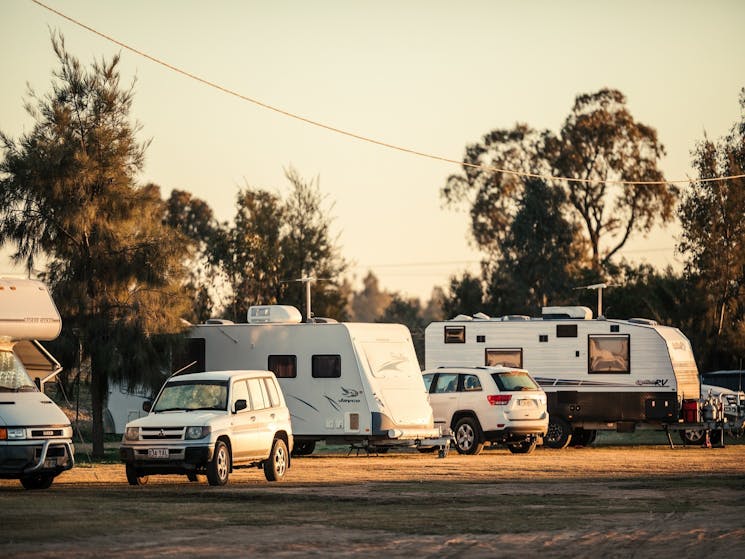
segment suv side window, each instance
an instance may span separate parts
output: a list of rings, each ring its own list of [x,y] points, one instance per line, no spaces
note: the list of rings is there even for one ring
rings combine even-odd
[[[423,379],[426,391],[426,392],[430,392],[431,387],[433,378],[434,378],[434,373],[430,373],[423,375]]]
[[[262,391],[263,383],[260,378],[253,378],[247,380],[250,396],[251,394],[252,406],[252,410],[260,410],[269,407],[269,403],[265,401],[266,389]]]
[[[437,383],[433,392],[434,393],[443,393],[456,392],[458,385],[458,379],[459,375],[456,373],[440,373],[437,378]]]
[[[476,375],[467,374],[463,376],[463,391],[481,391],[482,387],[481,383],[479,379]]]
[[[248,391],[245,380],[240,380],[233,383],[232,397],[231,410],[234,411],[235,409],[235,402],[241,399],[245,400],[247,404],[247,409],[250,410],[251,408],[251,400],[250,402]]]
[[[276,407],[280,405],[280,401],[275,380],[271,378],[263,378],[266,385],[266,389],[270,398],[272,407]]]

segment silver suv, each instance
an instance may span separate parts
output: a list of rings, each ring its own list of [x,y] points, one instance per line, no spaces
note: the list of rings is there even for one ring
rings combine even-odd
[[[289,467],[293,441],[288,408],[274,374],[268,371],[221,371],[178,375],[168,379],[152,405],[146,401],[143,407],[150,414],[127,424],[120,449],[120,458],[125,463],[127,480],[132,485],[144,485],[149,474],[185,474],[190,481],[197,481],[200,474],[205,474],[210,485],[225,485],[232,470],[238,467],[261,467],[268,481],[281,481]]]
[[[442,368],[424,371],[423,376],[436,423],[443,423],[452,429],[455,447],[460,454],[480,454],[486,441],[505,444],[512,453],[531,453],[546,433],[548,425],[547,401],[545,393],[525,370],[496,366],[492,367],[464,367]]]

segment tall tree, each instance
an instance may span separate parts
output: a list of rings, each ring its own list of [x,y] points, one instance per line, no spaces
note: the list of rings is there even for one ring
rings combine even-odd
[[[592,269],[600,274],[635,231],[647,234],[655,224],[671,222],[678,189],[672,185],[658,184],[619,185],[616,181],[663,181],[663,175],[657,165],[664,152],[654,129],[633,119],[626,106],[626,99],[618,90],[604,89],[594,93],[579,95],[559,134],[547,130],[539,132],[521,123],[511,130],[495,130],[485,135],[480,143],[467,146],[462,174],[449,176],[441,195],[450,204],[469,204],[472,232],[478,245],[492,254],[499,254],[519,207],[517,203],[532,175],[569,177],[576,180],[546,180],[547,186],[564,190],[567,202],[562,211],[569,223],[582,223]],[[528,174],[517,175],[506,170]]]
[[[714,143],[706,138],[695,147],[694,165],[698,172],[698,180],[692,182],[680,208],[679,215],[683,232],[679,250],[686,257],[685,272],[688,279],[699,286],[706,295],[707,311],[701,329],[709,334],[708,363],[714,367],[736,367],[745,355],[745,179],[740,178],[703,181],[720,177],[737,176],[745,173],[745,87],[740,94],[741,115],[727,136]]]
[[[137,188],[135,179],[143,164],[146,146],[135,139],[139,128],[129,120],[134,88],[121,89],[117,58],[95,63],[87,70],[67,51],[62,35],[52,34],[52,44],[60,65],[53,75],[52,91],[44,99],[32,93],[26,109],[36,122],[31,132],[14,141],[5,134],[1,136],[4,155],[0,168],[0,243],[15,246],[14,259],[31,267],[39,255],[50,259],[48,275],[66,329],[78,332],[84,356],[90,357],[94,456],[103,455],[103,409],[110,379],[143,383],[148,373],[159,374],[159,334],[177,331],[185,301],[181,294],[185,242],[178,233],[164,225],[164,207],[157,187]]]
[[[237,203],[238,211],[233,225],[222,227],[216,236],[210,250],[219,267],[225,274],[232,289],[232,297],[227,310],[233,320],[244,320],[249,306],[260,304],[290,304],[302,309],[305,303],[304,279],[313,278],[313,314],[343,319],[346,303],[341,277],[346,265],[330,232],[329,209],[325,208],[317,181],[304,181],[293,169],[285,173],[293,189],[286,199],[262,189],[246,188],[239,193]]]
[[[353,295],[350,306],[352,320],[362,322],[373,322],[381,317],[390,303],[392,298],[391,294],[381,289],[378,278],[372,271],[368,271],[368,273],[363,280],[363,289]]]

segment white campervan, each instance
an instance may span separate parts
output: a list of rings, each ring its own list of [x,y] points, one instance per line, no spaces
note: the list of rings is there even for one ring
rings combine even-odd
[[[74,466],[74,449],[72,443],[72,428],[66,416],[39,388],[43,382],[58,372],[60,366],[37,341],[56,339],[61,329],[60,316],[46,287],[38,281],[0,278],[0,479],[18,479],[26,489],[48,488],[56,476]],[[32,380],[29,372],[41,375]]]
[[[236,324],[222,319],[191,327],[189,352],[182,363],[174,363],[175,370],[191,364],[184,372],[227,370],[238,368],[265,369],[272,371],[278,379],[291,413],[296,454],[311,454],[317,441],[357,445],[382,451],[394,446],[447,447],[448,440],[435,425],[409,331],[404,325],[390,324],[340,323],[330,320],[303,322],[299,311],[291,306],[252,306],[248,313],[248,323]]]
[[[592,320],[592,312],[587,307],[544,307],[540,318],[512,315],[493,319],[481,313],[473,317],[461,315],[451,320],[431,323],[425,331],[425,368],[499,365],[527,369],[548,396],[549,427],[543,444],[560,449],[571,443],[585,445],[593,441],[597,430],[633,431],[638,428],[662,426],[679,422],[683,400],[698,400],[700,392],[697,368],[689,340],[676,328],[658,325],[655,321],[644,319],[617,320],[601,318]]]

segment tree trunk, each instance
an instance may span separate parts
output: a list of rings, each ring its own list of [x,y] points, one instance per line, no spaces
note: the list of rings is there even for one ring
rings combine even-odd
[[[92,458],[100,459],[104,457],[104,440],[103,417],[103,409],[106,399],[108,384],[106,380],[106,376],[102,374],[101,360],[98,355],[98,351],[94,348],[91,354],[91,378],[90,382],[91,398],[92,428],[91,436],[92,442]]]

